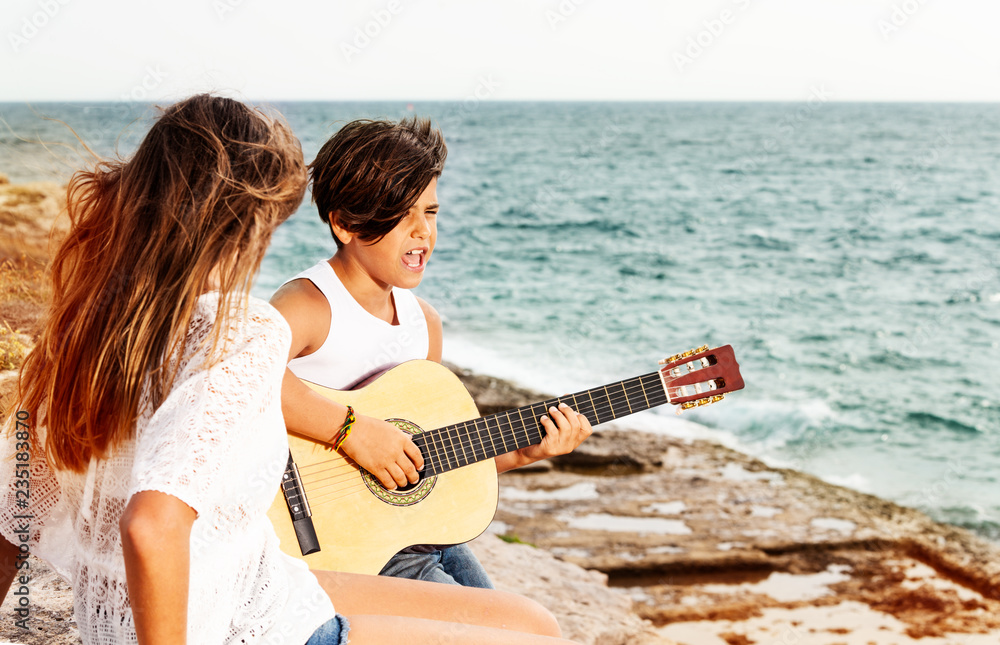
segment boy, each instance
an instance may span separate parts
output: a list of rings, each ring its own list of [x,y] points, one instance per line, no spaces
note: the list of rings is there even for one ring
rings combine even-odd
[[[347,124],[325,144],[310,167],[314,199],[322,220],[328,225],[337,247],[336,254],[294,277],[276,292],[270,302],[284,315],[292,330],[292,344],[282,390],[282,406],[288,430],[327,443],[333,443],[390,489],[416,482],[424,460],[410,437],[388,422],[359,413],[347,437],[342,431],[352,411],[310,390],[299,378],[330,388],[348,390],[397,363],[412,359],[441,360],[442,322],[434,308],[408,291],[419,284],[436,243],[437,179],[442,172],[447,151],[442,134],[425,119],[410,118],[399,122],[360,120]],[[428,546],[411,547],[399,553],[383,568],[381,574],[490,588],[493,584],[465,544],[441,549]],[[541,421],[547,433],[542,443],[496,457],[498,473],[573,450],[592,432],[589,421],[566,406],[551,408]]]

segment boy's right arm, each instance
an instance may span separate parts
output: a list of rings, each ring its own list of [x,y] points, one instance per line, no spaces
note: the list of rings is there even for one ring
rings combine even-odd
[[[343,444],[342,451],[377,478],[387,489],[419,481],[418,470],[423,467],[423,460],[419,450],[408,435],[386,421],[364,415],[358,410],[357,418],[350,435]],[[282,385],[282,410],[287,430],[323,443],[329,443],[344,423],[347,415],[346,406],[326,398],[308,387],[287,368]],[[293,332],[289,359],[315,351],[324,343],[329,327],[329,306],[324,297],[310,284],[314,294],[296,281],[285,285],[274,294],[270,302],[285,318]]]
[[[386,421],[359,414],[350,435],[344,442],[341,450],[378,479],[387,488],[392,489],[419,481],[418,470],[423,467],[423,460],[419,450],[408,435]],[[346,406],[330,400],[311,390],[287,368],[282,386],[282,408],[287,430],[329,445],[348,415]]]

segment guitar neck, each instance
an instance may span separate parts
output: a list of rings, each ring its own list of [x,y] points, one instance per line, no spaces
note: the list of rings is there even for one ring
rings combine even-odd
[[[540,417],[547,414],[550,407],[565,403],[584,416],[595,426],[634,413],[668,403],[668,399],[659,371],[642,376],[460,423],[424,432],[413,437],[414,442],[423,453],[425,464],[422,474],[426,477],[439,474],[541,442],[546,434],[540,422]]]

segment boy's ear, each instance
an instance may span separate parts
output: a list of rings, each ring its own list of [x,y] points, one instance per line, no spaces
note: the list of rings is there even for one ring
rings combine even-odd
[[[345,229],[338,224],[337,210],[328,214],[328,220],[332,233],[338,238],[342,244],[348,244],[355,236],[355,234]]]

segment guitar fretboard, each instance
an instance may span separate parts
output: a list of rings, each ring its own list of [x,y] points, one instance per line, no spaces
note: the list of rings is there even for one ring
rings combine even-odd
[[[595,426],[636,412],[669,403],[658,371],[642,376],[464,422],[424,432],[413,437],[414,443],[420,448],[425,464],[422,474],[426,478],[541,442],[546,433],[539,419],[548,413],[550,407],[565,403],[584,416]]]

